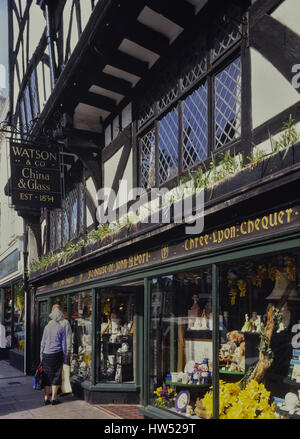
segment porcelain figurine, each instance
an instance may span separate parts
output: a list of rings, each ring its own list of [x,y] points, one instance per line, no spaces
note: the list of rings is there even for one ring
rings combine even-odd
[[[198,304],[198,295],[194,294],[193,296],[193,300],[194,302],[192,306],[188,311],[188,328],[191,329],[194,327],[195,321],[197,317],[201,317],[201,311]]]

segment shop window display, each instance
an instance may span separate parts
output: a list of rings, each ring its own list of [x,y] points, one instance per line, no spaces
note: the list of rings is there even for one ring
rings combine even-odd
[[[136,344],[135,335],[136,293],[134,288],[130,287],[120,286],[121,287],[110,289],[102,289],[98,295],[98,309],[100,324],[99,352],[100,354],[97,367],[98,371],[98,376],[97,380],[101,382],[118,383],[127,383],[134,382],[135,342]]]
[[[11,331],[12,327],[12,295],[11,288],[5,288],[5,293],[4,314],[4,322],[6,338],[6,347],[10,348],[12,345]]]
[[[76,377],[82,381],[85,380],[91,380],[92,343],[92,296],[91,291],[86,291],[78,293],[71,296],[71,316],[72,338],[71,365],[71,375]]]
[[[13,344],[13,348],[22,352],[24,352],[24,330],[25,308],[25,297],[24,286],[23,281],[20,281],[14,285],[14,321]]]
[[[195,418],[202,417],[200,402],[212,385],[213,359],[213,349],[212,332],[213,328],[211,282],[211,268],[207,268],[190,272],[183,272],[172,275],[151,279],[151,300],[150,373],[150,393],[151,403],[158,407],[172,411],[180,415]]]
[[[220,379],[219,414],[220,418],[243,419],[290,417],[300,417],[299,391],[300,387],[300,344],[297,335],[300,329],[300,306],[299,277],[300,261],[298,252],[278,255],[259,257],[222,265],[220,275],[220,306],[225,317],[224,328],[220,335],[219,368]],[[212,413],[212,393],[208,392],[202,400],[203,405],[210,416]]]

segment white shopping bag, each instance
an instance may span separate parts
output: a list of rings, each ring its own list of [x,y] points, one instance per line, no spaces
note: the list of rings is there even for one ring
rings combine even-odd
[[[72,393],[72,387],[70,381],[70,366],[66,364],[63,365],[62,376],[62,382],[61,389],[62,393]]]

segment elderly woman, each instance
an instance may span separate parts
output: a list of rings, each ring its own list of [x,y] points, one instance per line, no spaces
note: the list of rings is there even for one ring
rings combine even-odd
[[[40,355],[43,366],[45,391],[45,405],[52,403],[53,406],[60,402],[56,399],[59,386],[61,385],[63,363],[68,361],[67,360],[66,329],[61,326],[59,322],[63,317],[62,312],[58,309],[54,309],[49,316],[50,320],[44,329],[43,335],[41,343]],[[52,401],[50,401],[50,386],[52,386]]]

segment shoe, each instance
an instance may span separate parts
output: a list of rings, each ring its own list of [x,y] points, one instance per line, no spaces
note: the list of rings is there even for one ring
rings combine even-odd
[[[61,404],[60,403],[60,401],[56,400],[52,400],[51,403],[53,405]]]
[[[44,400],[44,405],[48,405],[52,402],[50,400]]]

